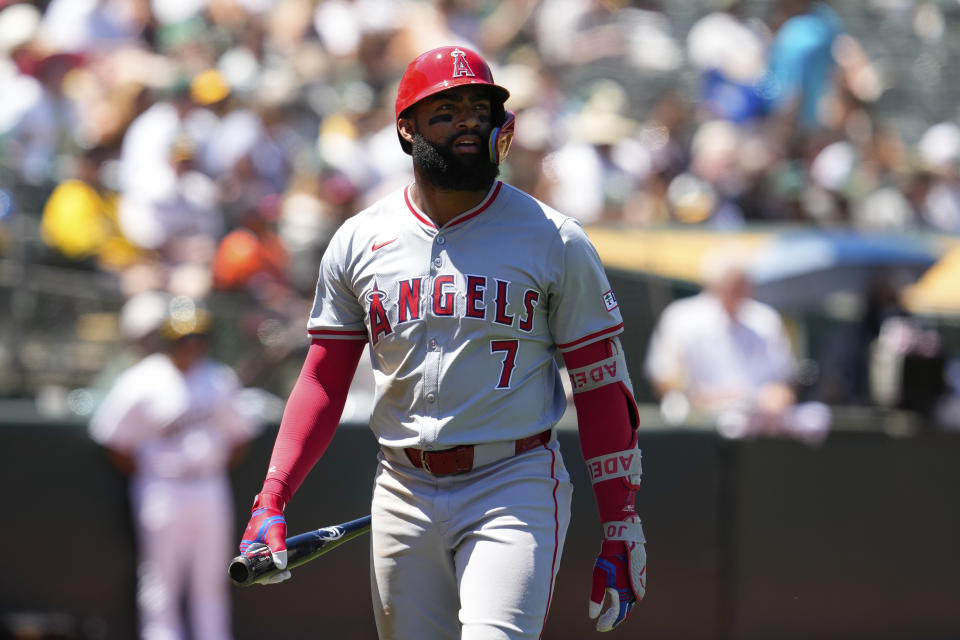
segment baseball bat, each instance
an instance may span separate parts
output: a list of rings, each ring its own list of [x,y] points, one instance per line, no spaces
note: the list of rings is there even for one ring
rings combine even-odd
[[[299,566],[315,559],[342,544],[369,531],[371,524],[371,516],[367,515],[360,518],[339,524],[310,531],[286,538],[287,554],[287,570],[291,570]],[[228,572],[233,583],[239,586],[250,586],[260,579],[280,572],[273,563],[269,548],[265,545],[259,545],[252,550],[248,549],[247,554],[235,557],[229,565]]]

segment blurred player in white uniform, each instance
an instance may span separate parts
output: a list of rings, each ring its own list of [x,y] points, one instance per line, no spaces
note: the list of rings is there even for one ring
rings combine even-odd
[[[160,330],[166,348],[148,355],[119,375],[90,422],[92,439],[107,447],[120,468],[131,473],[131,501],[138,543],[138,585],[137,598],[141,638],[148,640],[178,640],[189,637],[206,640],[231,639],[229,583],[224,568],[230,557],[233,515],[228,466],[237,449],[254,435],[259,424],[239,407],[240,382],[230,368],[207,357],[210,316],[186,298],[173,298]],[[180,612],[183,599],[187,599],[191,632],[188,636]]]
[[[504,106],[509,91],[495,84],[488,66],[474,51],[442,46],[411,61],[400,83],[395,109],[401,146],[413,157],[415,181],[347,220],[334,236],[322,260],[313,310],[307,326],[313,343],[285,411],[266,477],[241,543],[241,552],[255,542],[267,543],[279,568],[286,564],[284,507],[332,439],[359,356],[369,343],[377,390],[370,426],[381,444],[372,500],[372,594],[378,632],[383,640],[539,638],[546,618],[570,516],[571,485],[553,432],[566,404],[555,355],[560,351],[571,376],[583,448],[604,526],[587,609],[603,632],[619,624],[645,592],[645,540],[633,503],[640,479],[640,453],[636,446],[636,410],[617,336],[624,330],[618,307],[597,255],[579,223],[497,179],[498,166],[512,139],[514,119]]]

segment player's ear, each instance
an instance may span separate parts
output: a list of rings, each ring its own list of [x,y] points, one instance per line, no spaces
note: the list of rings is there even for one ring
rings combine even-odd
[[[412,145],[416,131],[416,127],[414,121],[411,117],[402,115],[397,121],[397,125],[398,133],[401,139],[402,140]]]

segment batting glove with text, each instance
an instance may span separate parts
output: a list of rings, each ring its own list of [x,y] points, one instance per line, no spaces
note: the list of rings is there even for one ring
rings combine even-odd
[[[634,605],[645,596],[646,584],[646,559],[645,540],[639,518],[634,513],[621,520],[603,523],[604,539],[593,570],[591,594],[588,613],[591,619],[598,619],[596,629],[601,632],[609,631],[615,628],[626,619]]]
[[[603,632],[612,630],[626,619],[634,605],[644,598],[646,590],[646,558],[645,539],[640,520],[635,510],[635,496],[640,484],[640,449],[630,449],[588,460],[588,468],[592,469],[593,487],[601,520],[603,539],[593,572],[588,615],[597,621],[596,630]]]
[[[255,497],[250,518],[243,535],[239,548],[241,554],[249,555],[262,545],[266,545],[269,549],[275,566],[281,571],[260,581],[261,584],[270,584],[280,582],[291,577],[290,571],[286,570],[287,562],[286,536],[287,528],[283,512],[285,506],[280,495],[263,492]]]

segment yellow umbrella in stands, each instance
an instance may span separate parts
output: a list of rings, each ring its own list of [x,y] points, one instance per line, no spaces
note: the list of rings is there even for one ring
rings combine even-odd
[[[903,303],[909,311],[919,314],[946,315],[960,315],[960,245],[946,253],[915,283],[904,288],[902,295]]]

